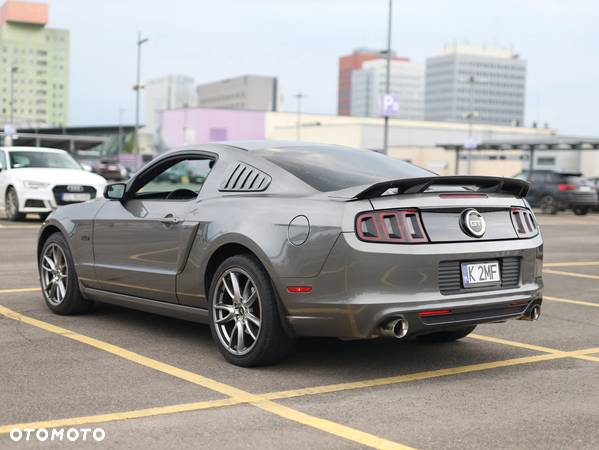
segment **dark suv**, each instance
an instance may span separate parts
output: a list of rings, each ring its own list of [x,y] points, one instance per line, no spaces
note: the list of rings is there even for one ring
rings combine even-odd
[[[515,176],[517,178],[528,180],[532,185],[526,198],[532,206],[540,208],[544,213],[555,214],[559,211],[570,209],[577,215],[584,215],[597,206],[598,202],[598,197],[595,185],[590,181],[583,177],[581,173],[571,172],[558,172],[546,170],[534,170],[533,172],[525,171]]]

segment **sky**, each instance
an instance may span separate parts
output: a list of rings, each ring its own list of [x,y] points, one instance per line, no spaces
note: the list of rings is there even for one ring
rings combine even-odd
[[[284,110],[295,110],[294,94],[301,90],[305,95],[301,107],[307,113],[336,113],[338,57],[360,47],[385,48],[388,0],[99,0],[50,0],[50,26],[70,29],[71,51],[70,121],[72,125],[118,124],[120,107],[125,109],[124,122],[134,123],[135,99],[132,87],[135,83],[137,32],[150,39],[142,48],[142,81],[174,73],[190,75],[199,83],[246,74],[274,75],[278,77],[284,96]],[[456,42],[513,48],[528,64],[526,122],[547,123],[564,134],[599,135],[599,0],[394,0],[392,46],[398,54],[421,63],[428,57],[439,53],[444,45]]]

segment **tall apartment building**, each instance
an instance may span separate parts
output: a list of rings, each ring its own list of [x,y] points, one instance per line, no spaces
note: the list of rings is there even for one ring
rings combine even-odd
[[[471,115],[474,122],[505,125],[520,125],[524,123],[525,111],[526,62],[511,50],[471,45],[454,45],[445,48],[440,55],[431,57],[426,60],[425,116],[426,120],[449,121],[468,121]]]
[[[269,76],[246,75],[238,77],[197,85],[197,106],[207,108],[219,108],[249,110],[268,111],[276,111],[280,109],[282,99],[277,78]]]
[[[352,73],[356,70],[360,70],[365,62],[373,60],[386,58],[386,51],[382,50],[376,50],[364,48],[355,49],[351,54],[339,57],[338,94],[338,115],[351,115],[352,89]],[[392,60],[397,61],[409,61],[409,58],[397,57],[392,51]]]
[[[390,92],[399,95],[399,118],[403,119],[424,120],[425,71],[424,65],[402,60],[392,60],[390,68]],[[386,73],[387,63],[385,59],[378,58],[364,62],[361,69],[354,70],[351,75],[351,100],[350,115],[376,117],[381,115],[380,99],[386,91]]]
[[[69,31],[46,27],[48,20],[48,4],[8,0],[0,9],[0,124],[11,123],[19,127],[68,126],[69,110]]]
[[[153,133],[155,132],[159,122],[159,115],[162,111],[179,108],[195,106],[194,91],[194,78],[184,75],[173,74],[148,81],[144,84],[144,123],[146,131]]]

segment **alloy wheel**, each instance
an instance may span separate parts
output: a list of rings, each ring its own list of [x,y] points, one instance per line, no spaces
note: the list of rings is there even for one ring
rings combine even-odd
[[[68,276],[68,268],[66,258],[62,249],[56,244],[52,243],[46,247],[43,254],[41,264],[41,268],[42,286],[48,302],[55,306],[60,305],[64,300],[66,295]]]
[[[261,328],[262,305],[260,296],[255,282],[247,272],[239,268],[231,268],[224,272],[218,280],[212,301],[212,318],[219,340],[230,354],[239,356],[247,354],[255,346],[260,334]]]

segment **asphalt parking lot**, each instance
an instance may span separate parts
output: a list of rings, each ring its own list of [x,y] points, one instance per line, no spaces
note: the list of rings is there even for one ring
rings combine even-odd
[[[307,339],[299,342],[290,358],[277,366],[248,370],[226,364],[212,344],[208,327],[100,304],[91,315],[64,317],[51,314],[43,304],[34,257],[38,220],[15,224],[0,219],[0,448],[49,448],[64,445],[141,448],[266,448],[520,448],[599,448],[599,214],[581,217],[563,214],[539,217],[545,239],[545,300],[541,319],[536,322],[517,321],[480,326],[472,336],[451,344],[428,344],[397,340],[341,341],[330,339]],[[54,442],[12,441],[9,432],[15,428],[103,428],[105,435],[103,441]]]

